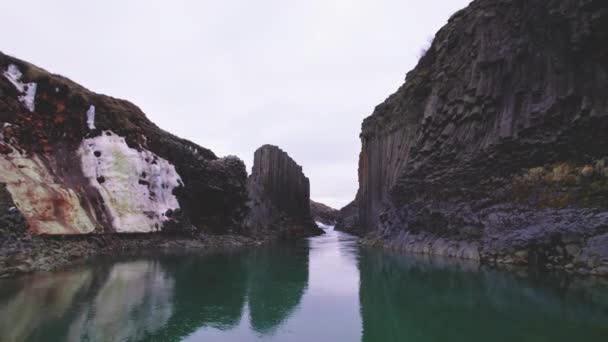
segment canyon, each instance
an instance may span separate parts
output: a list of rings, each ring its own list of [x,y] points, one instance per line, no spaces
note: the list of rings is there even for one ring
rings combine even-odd
[[[39,269],[49,269],[103,251],[156,247],[160,245],[202,247],[213,245],[257,243],[290,235],[307,236],[323,234],[313,220],[309,209],[310,185],[301,168],[287,154],[276,147],[265,146],[256,151],[252,174],[248,179],[244,162],[235,156],[219,158],[210,150],[166,132],[149,121],[141,110],[130,102],[95,93],[61,76],[52,74],[29,63],[0,53],[0,217],[0,269],[4,275]]]
[[[530,1],[475,0],[466,8],[454,14],[438,33],[416,67],[408,73],[404,84],[363,121],[359,162],[359,188],[354,202],[342,210],[337,229],[363,236],[364,243],[410,252],[477,260],[489,264],[530,264],[587,274],[608,275],[608,120],[608,49],[604,43],[608,38],[608,3],[594,0]]]
[[[316,222],[362,237],[361,243],[418,254],[429,254],[474,260],[486,264],[533,265],[583,274],[608,275],[608,98],[608,48],[603,44],[608,38],[608,4],[600,0],[529,1],[477,0],[448,19],[399,89],[376,108],[362,123],[358,175],[359,186],[355,199],[339,211],[310,200],[310,182],[300,165],[276,145],[265,145],[256,150],[250,176],[243,161],[234,156],[220,158],[210,150],[166,132],[151,122],[139,108],[130,102],[95,93],[59,75],[55,75],[29,63],[0,53],[0,271],[5,275],[63,265],[98,253],[156,247],[203,248],[219,245],[255,244],[286,237],[308,237],[323,234]]]

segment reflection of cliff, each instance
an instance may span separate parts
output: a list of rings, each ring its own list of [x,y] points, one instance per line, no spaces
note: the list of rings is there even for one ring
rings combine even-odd
[[[170,269],[175,280],[174,313],[165,328],[155,336],[164,341],[177,341],[202,327],[211,327],[224,330],[231,329],[240,322],[245,301],[247,286],[247,273],[243,264],[242,252],[234,252],[192,256],[167,257],[163,259],[163,264]]]
[[[168,277],[158,262],[150,261],[116,263],[109,268],[104,265],[59,273],[45,273],[2,283],[0,296],[10,297],[0,302],[6,304],[0,307],[0,341],[139,341],[148,335],[157,331],[166,324],[173,311],[174,280]],[[11,288],[15,291],[7,295],[5,290]]]
[[[410,339],[417,341],[448,341],[462,338],[472,340],[499,341],[534,340],[564,341],[576,340],[585,335],[590,341],[602,336],[592,334],[608,334],[608,315],[602,313],[601,305],[593,301],[594,292],[588,290],[577,290],[574,283],[562,284],[556,279],[546,279],[544,283],[534,278],[519,281],[510,274],[495,272],[481,272],[475,267],[456,268],[447,264],[430,264],[426,261],[401,256],[384,254],[371,250],[363,250],[359,263],[360,273],[360,298],[363,323],[363,341],[402,341]],[[553,284],[553,289],[545,284]]]
[[[173,311],[172,299],[175,281],[167,276],[158,262],[140,261],[136,262],[120,263],[113,266],[105,282],[89,303],[79,314],[69,329],[68,340],[73,341],[89,340],[94,341],[139,341],[147,334],[155,332],[165,324],[171,316]]]
[[[88,270],[72,272],[64,272],[20,279],[14,286],[14,290],[9,298],[4,298],[4,294],[0,294],[0,341],[44,341],[46,336],[40,331],[54,319],[65,315],[74,303],[74,299],[77,294],[90,286],[92,278],[92,272]],[[1,282],[0,287],[3,291],[13,286],[6,287],[9,282]]]
[[[300,302],[308,281],[308,246],[306,240],[269,246],[253,250],[192,255],[164,256],[156,259],[111,263],[100,262],[92,267],[59,273],[50,273],[0,282],[0,341],[135,341],[146,340],[179,341],[202,328],[230,330],[244,323],[242,316],[248,299],[251,327],[261,334],[271,333],[291,315]]]
[[[249,304],[251,324],[252,328],[262,334],[272,332],[292,314],[299,303],[308,285],[309,270],[308,266],[309,258],[307,241],[300,241],[292,243],[284,242],[258,249],[248,259],[247,267],[249,275]]]

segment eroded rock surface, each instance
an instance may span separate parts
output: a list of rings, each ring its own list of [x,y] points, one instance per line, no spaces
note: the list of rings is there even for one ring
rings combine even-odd
[[[282,235],[302,235],[306,236],[317,235],[322,233],[313,220],[310,209],[310,187],[309,180],[304,174],[301,167],[285,152],[276,146],[270,145],[264,145],[255,151],[252,172],[248,180],[248,185],[250,200],[250,213],[247,219],[247,225],[256,235],[264,232]]]
[[[239,231],[246,212],[246,172],[244,163],[235,157],[219,158],[209,150],[165,132],[149,121],[141,110],[129,102],[94,93],[67,79],[50,73],[28,63],[0,53],[0,181],[10,194],[15,207],[24,217],[30,234],[57,235],[120,232],[156,232],[166,230],[213,232],[228,232]],[[6,212],[9,208],[1,207],[0,212]]]
[[[608,259],[605,249],[595,247],[597,238],[608,231],[608,77],[608,2],[600,0],[525,1],[477,0],[450,18],[448,24],[438,32],[429,50],[407,76],[405,84],[376,109],[362,124],[362,147],[359,164],[358,221],[369,242],[417,252],[478,259],[494,263],[532,263],[584,272],[605,273]],[[585,250],[594,250],[595,258],[581,258]]]
[[[319,222],[324,225],[329,226],[334,226],[337,222],[339,211],[324,204],[310,200],[310,206],[311,214],[315,222]]]
[[[335,228],[336,230],[346,232],[355,235],[359,236],[363,235],[362,225],[359,222],[359,209],[357,201],[353,199],[353,201],[341,209],[339,211],[337,221]]]

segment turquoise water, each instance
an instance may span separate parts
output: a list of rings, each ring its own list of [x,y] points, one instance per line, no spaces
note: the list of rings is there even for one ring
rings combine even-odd
[[[608,341],[608,283],[599,279],[577,279],[522,271],[512,272],[481,270],[477,265],[450,260],[405,256],[377,250],[360,248],[350,235],[330,231],[325,236],[289,243],[284,242],[252,249],[211,253],[97,260],[87,265],[67,271],[44,273],[0,281],[0,341],[338,341]]]

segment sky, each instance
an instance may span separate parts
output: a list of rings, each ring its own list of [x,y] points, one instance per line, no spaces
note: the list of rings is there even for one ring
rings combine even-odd
[[[311,198],[339,209],[353,199],[358,187],[357,174],[361,121],[404,82],[405,74],[415,66],[421,51],[454,12],[466,6],[471,0],[241,0],[189,1],[115,0],[93,1],[71,0],[21,0],[0,2],[2,40],[0,51],[30,62],[51,72],[63,75],[95,92],[129,100],[139,106],[153,122],[165,130],[213,150],[218,156],[235,155],[243,159],[250,173],[254,151],[264,144],[278,145],[302,166],[311,183]]]

